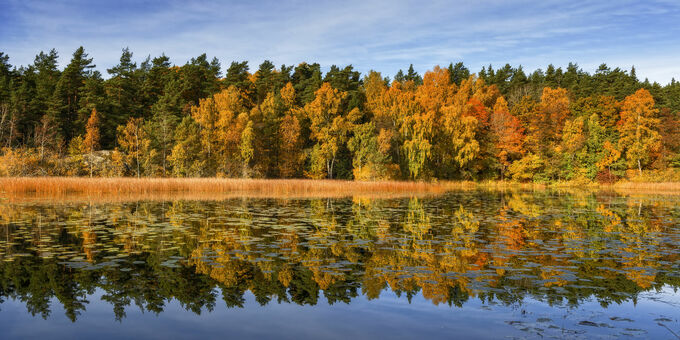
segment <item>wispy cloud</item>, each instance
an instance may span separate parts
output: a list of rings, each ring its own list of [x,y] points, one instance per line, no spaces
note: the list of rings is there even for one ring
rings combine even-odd
[[[679,77],[676,57],[680,50],[680,4],[673,1],[573,1],[567,2],[552,0],[538,2],[525,0],[503,1],[386,1],[360,0],[338,1],[143,1],[128,0],[103,3],[79,0],[65,2],[8,0],[0,4],[0,18],[6,21],[0,32],[0,48],[11,56],[13,64],[30,64],[38,51],[57,47],[62,56],[62,64],[67,63],[71,52],[82,44],[102,70],[116,64],[122,48],[128,45],[138,58],[165,52],[178,65],[203,52],[218,57],[224,65],[234,60],[249,60],[253,69],[266,58],[280,64],[296,64],[302,61],[318,62],[327,67],[333,64],[352,64],[363,72],[373,68],[390,75],[412,63],[421,71],[453,61],[463,61],[475,70],[486,64],[522,64],[526,69],[543,68],[550,62],[561,66],[573,60],[586,68],[594,68],[602,62],[627,68],[635,64],[639,76],[666,83],[674,76]]]

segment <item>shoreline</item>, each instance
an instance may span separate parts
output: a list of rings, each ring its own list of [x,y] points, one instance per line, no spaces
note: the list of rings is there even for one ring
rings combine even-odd
[[[288,179],[246,179],[224,178],[140,178],[122,177],[118,178],[86,177],[1,177],[0,182],[0,197],[12,198],[19,197],[71,197],[94,198],[101,196],[118,196],[129,199],[148,199],[158,195],[191,199],[232,198],[244,197],[261,198],[333,198],[359,196],[370,198],[388,198],[437,195],[452,191],[467,190],[512,190],[529,191],[533,190],[596,191],[604,191],[625,194],[680,194],[680,182],[621,182],[606,184],[575,182],[539,183],[523,183],[503,181],[437,181],[427,182],[405,181],[362,181],[340,180]]]
[[[0,177],[0,196],[17,197],[82,197],[115,196],[144,199],[159,195],[202,199],[247,197],[260,198],[328,198],[358,196],[367,197],[384,198],[441,194],[451,190],[475,187],[469,183],[417,182],[384,181],[372,182],[337,180],[288,179],[243,179],[221,178],[133,178],[127,177],[115,178],[63,177]]]

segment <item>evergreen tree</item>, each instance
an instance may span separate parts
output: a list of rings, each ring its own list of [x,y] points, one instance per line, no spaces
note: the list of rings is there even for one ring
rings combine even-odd
[[[322,75],[319,63],[310,64],[304,63],[304,62],[295,67],[292,77],[292,83],[295,90],[297,105],[303,106],[314,100],[316,91],[322,86]]]
[[[132,117],[144,117],[142,105],[142,101],[140,97],[141,91],[141,83],[138,72],[137,64],[132,60],[133,53],[127,48],[123,49],[119,64],[107,70],[111,78],[105,82],[106,91],[109,101],[111,111],[110,115],[117,126],[126,123]]]
[[[463,62],[457,62],[456,64],[450,63],[448,69],[451,83],[458,85],[464,80],[469,78],[470,72],[468,68],[464,66]]]
[[[78,128],[78,112],[80,108],[80,100],[86,81],[92,74],[92,70],[95,66],[92,62],[92,58],[88,58],[82,46],[75,51],[71,60],[62,73],[48,105],[49,108],[47,113],[57,125],[58,130],[58,134],[63,140],[68,141],[73,137],[79,133]]]
[[[410,64],[409,68],[405,76],[404,77],[406,81],[413,81],[415,85],[422,85],[423,83],[423,79],[414,69],[413,64]]]

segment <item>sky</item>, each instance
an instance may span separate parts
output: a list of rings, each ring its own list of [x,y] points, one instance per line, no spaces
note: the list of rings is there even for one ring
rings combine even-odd
[[[60,54],[60,67],[64,67],[77,47],[82,45],[106,78],[106,69],[118,64],[122,48],[129,47],[136,62],[165,53],[174,64],[180,65],[203,53],[219,59],[225,70],[232,61],[248,60],[252,71],[265,59],[277,64],[296,65],[303,61],[320,63],[325,70],[331,65],[352,65],[364,74],[373,68],[388,77],[412,64],[421,74],[435,66],[463,61],[474,73],[490,63],[496,68],[508,63],[531,71],[552,64],[565,68],[569,62],[575,62],[586,71],[592,72],[602,63],[628,70],[634,65],[639,78],[664,84],[680,77],[680,0],[558,1],[485,0],[455,1],[402,1],[398,0],[294,1],[158,1],[128,0],[108,1],[76,0],[56,1],[0,0],[0,51],[9,54],[11,65],[29,65],[37,53],[55,48]]]

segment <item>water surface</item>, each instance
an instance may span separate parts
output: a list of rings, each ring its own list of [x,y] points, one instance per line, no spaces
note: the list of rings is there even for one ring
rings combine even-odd
[[[215,201],[165,200],[108,203],[0,200],[0,324],[4,338],[44,337],[55,338],[181,337],[288,338],[511,338],[638,338],[677,339],[680,326],[680,196],[622,195],[609,193],[511,192],[465,191],[430,197],[387,199],[262,199],[246,198]]]

